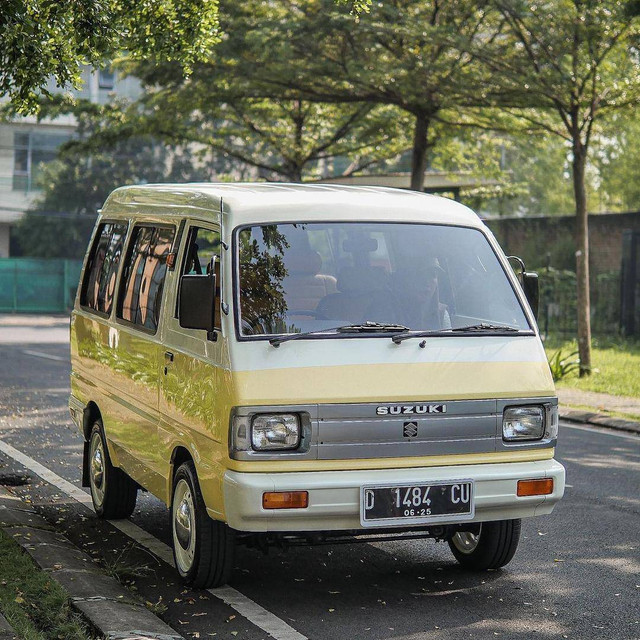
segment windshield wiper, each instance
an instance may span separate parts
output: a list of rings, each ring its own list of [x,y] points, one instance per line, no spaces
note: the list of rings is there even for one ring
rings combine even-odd
[[[304,338],[310,336],[333,332],[338,333],[377,333],[400,332],[405,332],[410,329],[404,325],[394,324],[388,324],[370,321],[362,323],[343,325],[337,327],[321,329],[302,333],[289,334],[272,338],[268,341],[272,346],[277,347],[284,342]]]
[[[481,324],[470,325],[456,328],[452,328],[451,331],[458,332],[465,332],[484,331],[497,332],[501,331],[512,332],[517,332],[521,329],[507,325],[503,325],[486,323],[479,323]]]
[[[505,332],[519,332],[520,329],[513,326],[484,323],[478,324],[459,327],[435,330],[417,331],[412,331],[392,336],[392,342],[399,344],[403,341],[410,338],[425,337],[435,335],[449,334],[455,332],[494,332],[498,333]]]

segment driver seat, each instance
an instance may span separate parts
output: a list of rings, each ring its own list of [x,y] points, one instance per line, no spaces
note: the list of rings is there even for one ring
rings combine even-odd
[[[336,280],[334,276],[319,273],[322,267],[322,260],[320,254],[314,251],[289,251],[284,254],[284,264],[288,274],[282,279],[282,287],[289,312],[314,312],[320,300],[329,295],[337,292]],[[314,313],[310,313],[308,317],[314,317]]]

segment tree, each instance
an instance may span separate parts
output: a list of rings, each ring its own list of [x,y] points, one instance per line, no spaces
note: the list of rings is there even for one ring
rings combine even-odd
[[[111,191],[122,185],[149,182],[206,180],[211,178],[212,168],[202,161],[195,168],[191,160],[177,149],[163,146],[149,138],[129,138],[112,146],[103,145],[101,149],[90,154],[82,154],[72,145],[64,146],[57,159],[43,167],[41,187],[42,195],[16,226],[15,233],[23,254],[28,256],[47,257],[82,258],[99,209]],[[86,114],[80,118],[79,135],[86,135],[96,127],[95,114]]]
[[[592,154],[592,162],[597,168],[599,183],[598,195],[601,209],[609,211],[638,211],[640,207],[640,123],[635,112],[631,110],[627,112],[619,112],[607,121],[599,138],[596,153]]]
[[[495,33],[495,25],[488,25],[484,3],[467,0],[434,1],[416,0],[390,0],[370,5],[368,13],[354,23],[352,16],[340,10],[329,0],[292,2],[281,0],[267,3],[241,3],[245,10],[238,16],[244,27],[233,30],[231,36],[236,39],[235,50],[243,52],[237,72],[261,84],[266,91],[295,92],[310,100],[327,102],[378,104],[396,107],[412,119],[411,146],[413,151],[411,187],[422,191],[428,155],[435,143],[434,125],[439,113],[447,109],[458,109],[463,105],[476,102],[480,90],[479,77],[471,55],[467,51],[476,39],[485,40]],[[266,45],[263,30],[270,35]]]
[[[0,6],[0,94],[8,95],[17,110],[24,113],[38,111],[38,94],[48,94],[47,87],[51,77],[58,87],[79,86],[81,65],[88,64],[99,66],[125,50],[135,58],[176,59],[187,71],[194,62],[207,56],[218,39],[218,9],[216,0],[112,0],[72,2],[53,2],[49,0],[3,0]]]
[[[125,110],[106,107],[102,110],[104,118],[100,132],[83,145],[97,147],[105,140],[112,141],[143,133],[172,144],[190,145],[193,151],[214,152],[237,161],[238,166],[256,167],[260,176],[269,179],[298,181],[338,174],[349,174],[399,154],[408,144],[404,134],[406,122],[396,108],[372,103],[324,103],[308,100],[294,88],[285,89],[262,81],[256,61],[268,51],[277,57],[282,68],[295,66],[294,51],[283,46],[273,49],[270,43],[279,36],[270,31],[267,17],[284,17],[282,6],[248,2],[225,6],[221,15],[225,36],[209,61],[196,64],[189,78],[185,78],[177,65],[127,62],[126,70],[140,79],[146,90],[139,101]],[[264,25],[256,18],[253,9],[266,20]]]
[[[127,132],[145,131],[169,144],[190,145],[207,153],[216,153],[236,161],[236,166],[254,167],[265,179],[298,182],[336,173],[338,161],[348,158],[348,163],[337,173],[347,175],[372,165],[381,159],[396,155],[405,147],[390,130],[399,118],[388,109],[366,105],[336,105],[315,103],[298,99],[250,98],[226,95],[215,91],[215,86],[207,82],[196,72],[182,92],[160,90],[144,98],[145,109],[141,115],[135,106],[124,121]],[[107,123],[106,135],[117,137],[122,128],[113,130],[113,123]],[[206,90],[195,98],[192,90],[196,84]],[[98,136],[90,144],[100,143]]]
[[[544,0],[532,4],[523,0],[493,0],[508,29],[502,37],[474,51],[475,56],[491,71],[490,84],[486,92],[489,102],[503,107],[533,127],[561,137],[570,144],[572,155],[571,161],[576,217],[576,258],[579,356],[581,377],[591,370],[591,345],[589,277],[588,214],[585,171],[595,125],[611,112],[640,102],[640,68],[637,49],[638,21],[629,15],[627,4],[619,0]]]
[[[39,95],[47,95],[51,79],[57,87],[79,86],[81,66],[87,64],[99,67],[109,60],[119,57],[126,51],[130,58],[150,60],[177,60],[188,75],[194,62],[208,58],[220,37],[218,25],[218,0],[111,0],[71,2],[44,0],[3,0],[0,7],[0,96],[8,95],[19,113],[38,112]],[[367,11],[371,0],[337,0],[341,4],[349,6],[354,16]]]

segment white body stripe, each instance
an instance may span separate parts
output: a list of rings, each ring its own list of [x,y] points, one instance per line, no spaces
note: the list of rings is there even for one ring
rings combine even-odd
[[[459,336],[426,338],[427,342],[425,349],[417,346],[422,339],[412,339],[396,345],[390,338],[366,338],[299,340],[281,344],[277,349],[267,341],[230,342],[232,369],[236,371],[248,371],[286,369],[305,367],[327,367],[343,365],[466,363],[546,362],[546,355],[538,337],[533,335],[508,337],[486,336]]]

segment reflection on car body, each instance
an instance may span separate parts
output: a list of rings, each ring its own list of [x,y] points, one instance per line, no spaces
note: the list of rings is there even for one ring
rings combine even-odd
[[[140,486],[162,499],[170,509],[175,565],[183,580],[196,587],[219,585],[230,579],[236,546],[338,539],[365,541],[373,534],[445,539],[459,563],[481,571],[509,563],[518,545],[521,518],[550,513],[564,492],[564,468],[553,459],[557,433],[557,400],[534,315],[516,275],[490,232],[472,211],[452,201],[399,190],[262,184],[128,186],[111,193],[100,215],[87,253],[71,324],[71,415],[85,438],[83,474],[99,517],[119,518],[131,515]],[[523,274],[528,290],[536,292],[534,275]]]

